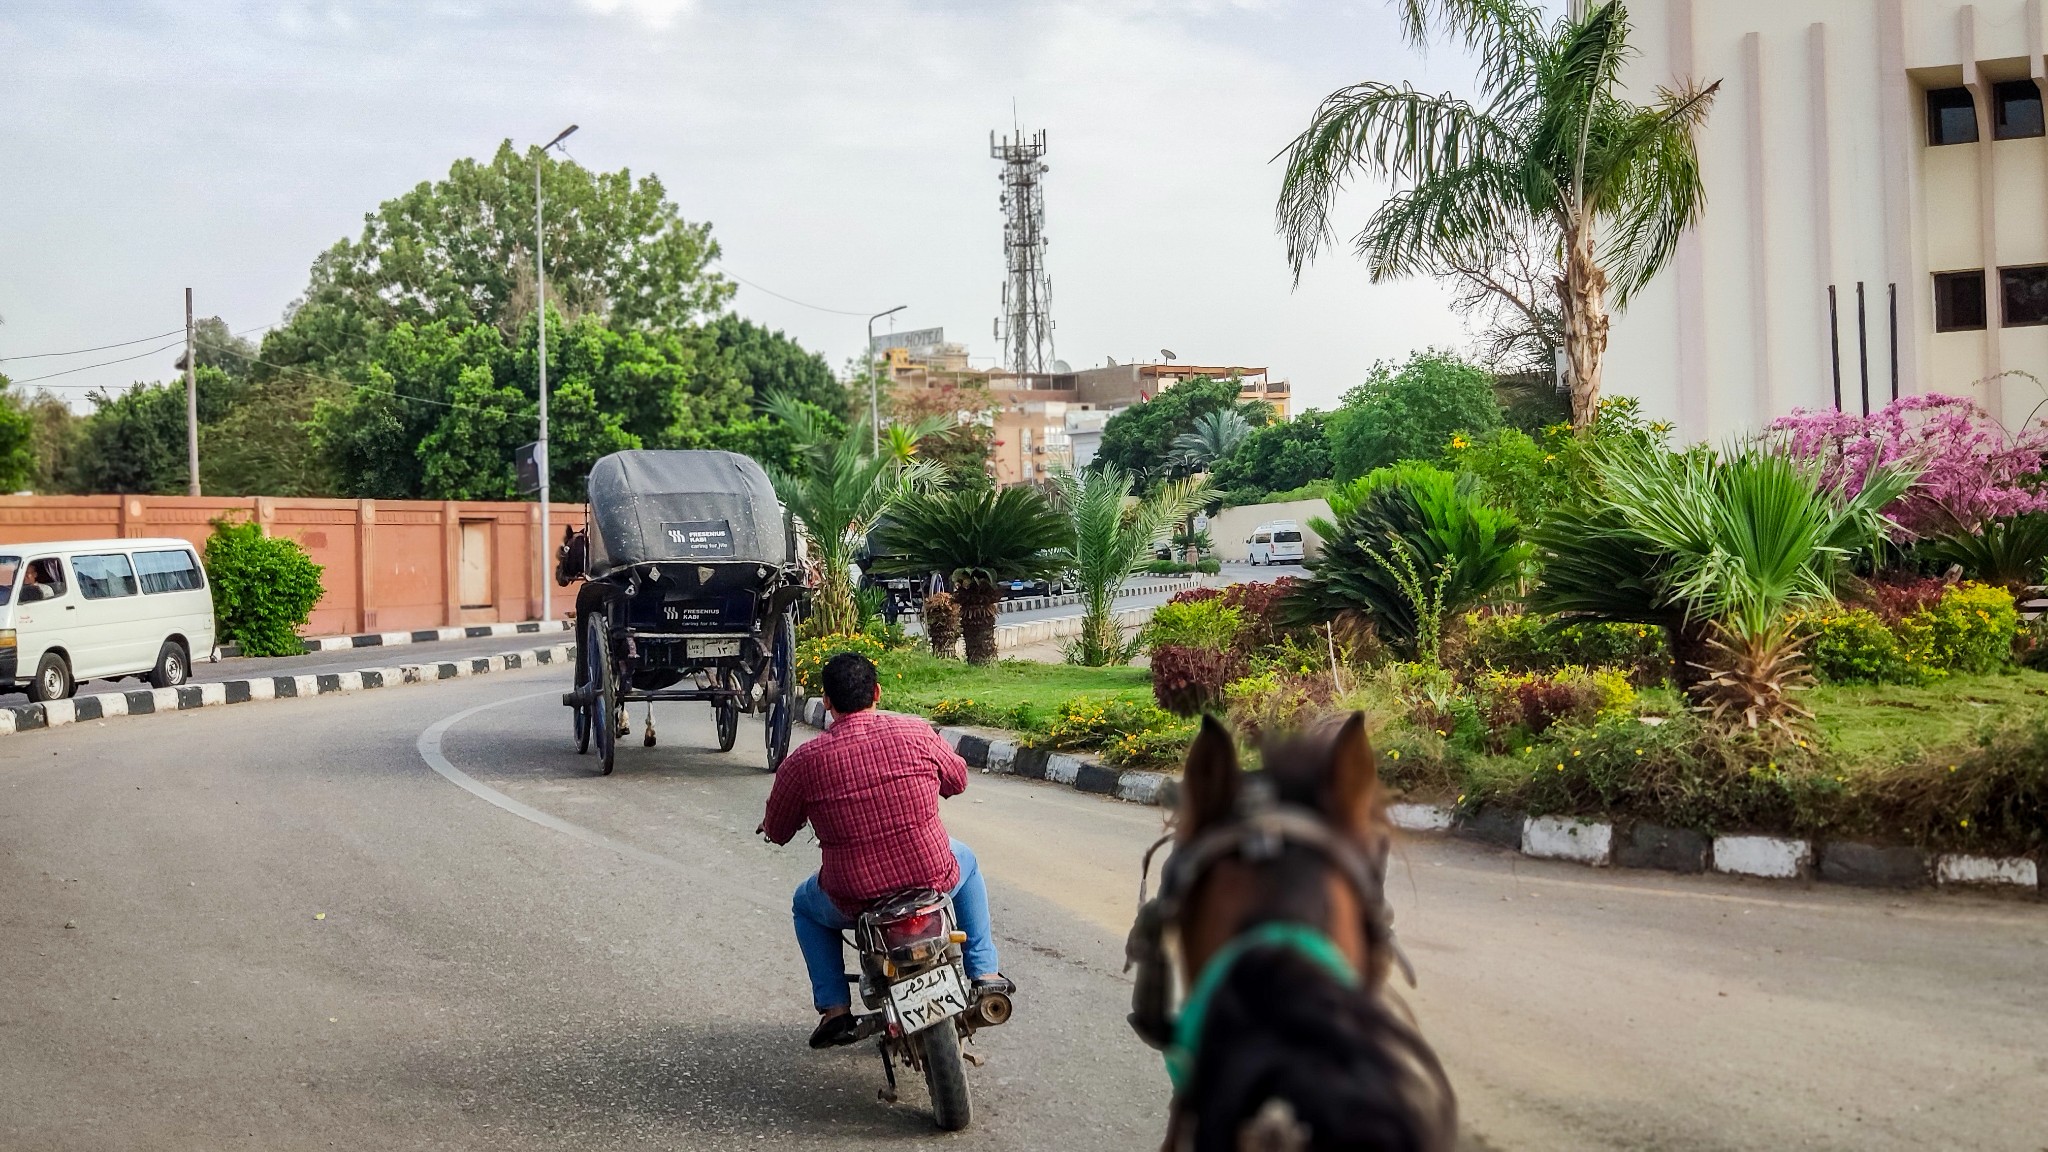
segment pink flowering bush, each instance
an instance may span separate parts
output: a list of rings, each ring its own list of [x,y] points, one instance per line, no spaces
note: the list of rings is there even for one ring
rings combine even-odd
[[[2048,509],[2048,495],[2036,481],[2048,449],[2048,429],[2035,425],[2014,436],[1970,399],[1938,393],[1902,398],[1866,418],[1835,411],[1796,410],[1771,425],[1795,455],[1823,460],[1825,479],[1855,493],[1873,466],[1898,463],[1922,467],[1920,481],[1884,510],[1907,533],[1918,536],[1977,530],[1986,520]]]

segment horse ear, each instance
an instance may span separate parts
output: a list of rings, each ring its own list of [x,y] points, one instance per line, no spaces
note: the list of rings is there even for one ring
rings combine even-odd
[[[1327,788],[1328,813],[1343,826],[1362,829],[1371,821],[1378,798],[1379,784],[1376,758],[1371,747],[1364,712],[1353,712],[1340,727],[1331,746],[1331,765]]]
[[[1227,818],[1236,805],[1241,775],[1235,743],[1227,729],[1213,717],[1205,715],[1199,732],[1190,749],[1181,784],[1177,824],[1177,837],[1184,842]]]

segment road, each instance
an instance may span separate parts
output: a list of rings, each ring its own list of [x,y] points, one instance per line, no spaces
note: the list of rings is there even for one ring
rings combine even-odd
[[[881,1070],[869,1048],[810,1053],[808,998],[787,922],[788,891],[816,862],[814,847],[771,848],[750,836],[769,784],[753,723],[733,754],[715,754],[702,708],[664,706],[661,748],[624,747],[615,776],[599,779],[568,747],[561,669],[538,669],[425,688],[126,719],[5,738],[0,758],[0,1149],[587,1149],[908,1146],[936,1140],[914,1091],[893,1108],[875,1100]],[[1403,939],[1422,981],[1410,999],[1453,1073],[1473,1149],[2039,1149],[2048,1145],[2048,1006],[2043,999],[2048,907],[1954,894],[1896,895],[1584,870],[1451,842],[1414,839],[1400,851],[1393,887]],[[1018,1017],[979,1040],[975,1128],[950,1142],[986,1149],[1155,1147],[1166,1087],[1157,1058],[1128,1034],[1121,954],[1142,847],[1160,830],[1161,813],[1029,781],[980,776],[943,810],[950,828],[976,846],[990,881],[1004,966],[1022,985]]]

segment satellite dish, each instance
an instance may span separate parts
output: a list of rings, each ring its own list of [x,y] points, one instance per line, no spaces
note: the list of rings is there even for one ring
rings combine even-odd
[[[1063,360],[1056,359],[1052,364],[1052,371],[1056,374],[1070,374],[1073,370],[1069,364]]]
[[[1116,367],[1117,363],[1113,357],[1107,357],[1107,367]]]
[[[1176,359],[1176,355],[1170,350],[1161,348],[1161,355],[1166,361],[1171,362]]]

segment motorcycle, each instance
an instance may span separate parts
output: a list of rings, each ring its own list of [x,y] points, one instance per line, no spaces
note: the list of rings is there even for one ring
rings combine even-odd
[[[981,1061],[960,1046],[980,1028],[1004,1024],[1012,1014],[1012,999],[1002,991],[976,991],[965,974],[962,948],[967,936],[957,928],[951,896],[929,889],[913,889],[879,900],[856,920],[854,947],[860,959],[859,992],[868,1013],[860,1017],[857,1039],[878,1035],[887,1084],[877,1095],[887,1103],[897,1102],[896,1065],[900,1063],[921,1073],[926,1080],[936,1126],[948,1132],[968,1127],[973,1110],[964,1065]]]

